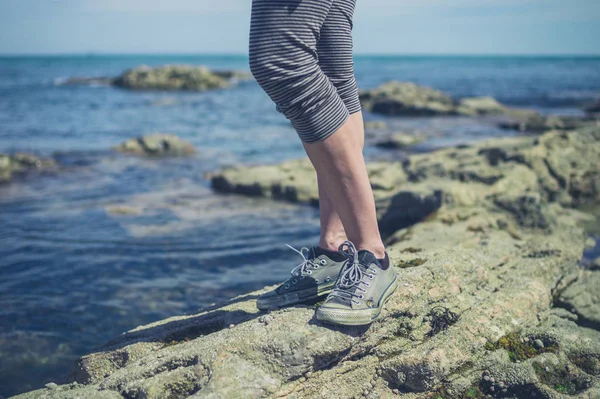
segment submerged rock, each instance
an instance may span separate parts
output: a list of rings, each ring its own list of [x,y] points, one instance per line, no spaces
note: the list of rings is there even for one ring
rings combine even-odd
[[[155,133],[148,135],[142,136],[128,140],[113,149],[120,152],[137,155],[148,156],[187,156],[192,154],[196,151],[191,144],[172,134]]]
[[[264,313],[256,310],[256,296],[272,287],[235,298],[229,302],[194,315],[178,316],[133,329],[79,360],[69,383],[24,394],[18,398],[118,397],[275,398],[391,398],[401,393],[411,399],[470,397],[558,398],[568,395],[591,398],[600,396],[600,331],[576,316],[592,314],[595,282],[577,279],[586,236],[579,226],[580,213],[567,206],[599,200],[600,154],[600,131],[596,128],[570,132],[551,132],[537,138],[525,137],[494,140],[468,147],[447,149],[428,154],[413,155],[407,162],[374,163],[368,167],[390,256],[398,268],[399,289],[387,304],[381,319],[365,327],[336,327],[315,321],[313,305],[299,306]],[[214,188],[290,201],[312,203],[317,200],[314,172],[307,161],[299,160],[276,165],[229,169],[212,175]],[[576,315],[558,306],[560,296],[574,308]]]
[[[54,170],[58,167],[54,160],[50,159],[41,158],[33,154],[27,153],[16,153],[11,155],[7,154],[0,154],[0,183],[10,181],[15,176],[24,174],[35,171],[49,171]]]

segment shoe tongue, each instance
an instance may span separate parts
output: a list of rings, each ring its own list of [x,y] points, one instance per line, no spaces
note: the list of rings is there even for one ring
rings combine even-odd
[[[368,268],[372,263],[375,263],[380,268],[380,264],[375,255],[371,252],[367,250],[361,250],[359,251],[358,252],[358,259],[360,264],[363,265]]]

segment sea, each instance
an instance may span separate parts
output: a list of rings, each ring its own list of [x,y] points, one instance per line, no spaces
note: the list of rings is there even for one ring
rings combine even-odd
[[[246,55],[95,55],[39,56],[0,57],[0,153],[27,152],[54,158],[61,168],[56,172],[30,175],[0,186],[0,395],[9,396],[58,381],[73,368],[76,359],[131,328],[174,315],[193,313],[229,298],[282,281],[302,259],[284,244],[300,247],[316,244],[319,232],[318,212],[312,207],[214,193],[205,174],[227,166],[275,163],[304,156],[301,144],[290,124],[253,80],[242,81],[228,89],[203,92],[129,91],[102,85],[64,85],[69,77],[115,76],[138,65],[191,64],[222,70],[249,70]],[[600,57],[468,56],[386,56],[356,55],[354,64],[360,89],[372,88],[391,80],[409,81],[443,90],[454,97],[491,96],[506,105],[536,109],[545,114],[582,115],[581,107],[600,97]],[[491,120],[472,118],[388,118],[365,113],[366,121],[385,120],[396,130],[435,132],[420,151],[520,133],[498,129]],[[188,158],[146,159],[118,154],[110,148],[130,138],[154,132],[173,133],[195,145],[198,154]],[[367,159],[392,159],[402,155],[370,146],[366,150]],[[600,255],[598,245],[585,254],[590,258]]]

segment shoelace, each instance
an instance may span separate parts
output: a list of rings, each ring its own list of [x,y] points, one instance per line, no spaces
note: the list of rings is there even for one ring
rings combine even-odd
[[[303,262],[294,267],[291,272],[292,276],[297,277],[301,277],[306,274],[310,274],[308,268],[310,265],[312,269],[315,269],[315,264],[310,257],[310,249],[305,247],[304,247],[299,250],[287,244],[285,245],[297,253],[303,258]],[[306,250],[306,255],[305,253]]]
[[[339,252],[347,257],[348,261],[337,281],[336,286],[330,295],[333,296],[337,296],[343,299],[350,300],[356,304],[360,304],[360,301],[355,300],[354,298],[364,299],[362,293],[366,292],[366,290],[358,286],[362,282],[365,286],[369,287],[370,283],[362,281],[365,274],[371,279],[374,277],[375,271],[360,264],[358,257],[358,252],[353,243],[349,241],[346,241],[340,245]],[[350,291],[350,289],[356,287],[355,292]],[[371,274],[367,274],[366,271],[371,271]],[[356,291],[361,291],[360,295]]]

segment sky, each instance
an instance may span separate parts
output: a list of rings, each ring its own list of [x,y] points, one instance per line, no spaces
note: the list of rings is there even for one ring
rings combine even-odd
[[[6,54],[169,53],[186,54],[209,53],[247,54],[251,0],[0,0],[0,54]],[[600,0],[357,0],[354,23],[355,54],[571,54],[600,55]]]

